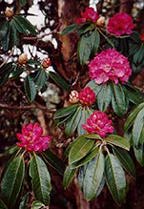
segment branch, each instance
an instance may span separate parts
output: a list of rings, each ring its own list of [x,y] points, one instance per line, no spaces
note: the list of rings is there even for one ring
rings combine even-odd
[[[46,109],[48,108],[37,103],[31,105],[21,106],[15,106],[17,105],[12,106],[4,103],[0,103],[0,108],[4,109],[13,110],[23,110],[36,109],[37,108],[42,110],[47,111],[52,113],[56,111],[55,109]]]

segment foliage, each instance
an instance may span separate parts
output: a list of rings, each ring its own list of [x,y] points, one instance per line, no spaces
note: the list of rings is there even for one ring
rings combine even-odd
[[[51,55],[47,53],[47,58],[42,60],[36,56],[28,58],[26,54],[22,53],[15,58],[14,50],[17,49],[21,50],[24,43],[24,37],[39,42],[38,29],[31,23],[27,20],[26,16],[31,14],[22,13],[9,9],[1,11],[0,18],[0,45],[2,53],[5,55],[5,59],[0,65],[0,84],[1,88],[5,87],[11,81],[16,83],[20,88],[18,91],[22,92],[26,100],[27,106],[34,108],[34,115],[39,109],[43,111],[50,110],[48,116],[52,118],[52,122],[46,122],[53,139],[50,147],[46,139],[48,138],[43,130],[45,126],[41,127],[38,124],[36,130],[30,129],[32,123],[23,126],[21,134],[17,135],[19,142],[7,152],[4,153],[10,158],[2,174],[0,192],[0,208],[5,209],[10,209],[17,208],[22,209],[26,208],[29,201],[29,192],[32,193],[31,209],[35,209],[46,207],[50,204],[50,199],[52,192],[52,181],[51,166],[63,179],[63,187],[66,189],[73,181],[76,178],[86,200],[90,201],[98,197],[106,186],[111,194],[114,201],[118,204],[124,203],[126,199],[127,189],[127,180],[126,175],[130,175],[136,177],[135,165],[129,151],[133,149],[136,159],[144,167],[144,94],[140,89],[133,85],[133,78],[137,73],[142,71],[144,64],[144,43],[140,36],[139,32],[134,29],[133,18],[126,14],[126,22],[121,22],[124,32],[123,34],[117,33],[111,33],[108,28],[105,19],[96,13],[93,9],[87,8],[85,12],[81,13],[80,19],[65,28],[59,35],[67,37],[72,33],[78,35],[77,52],[77,66],[82,67],[74,82],[73,82],[69,71],[68,79],[61,65],[56,66],[54,62],[49,59]],[[42,101],[41,95],[46,92],[47,83],[52,83],[59,89],[61,98],[65,100],[52,110]],[[50,149],[52,148],[61,135],[67,141],[64,157],[62,154],[61,159]],[[116,120],[124,119],[126,121],[123,130],[124,133],[119,134]],[[105,56],[98,56],[104,51],[114,51],[115,55],[110,57],[108,61]],[[26,6],[28,1],[19,1],[20,10]],[[97,65],[91,66],[92,70],[90,70],[90,62],[97,57]],[[124,78],[127,65],[130,71],[124,81]],[[112,24],[112,31],[117,32],[118,28]],[[131,26],[128,32],[126,25],[130,20]],[[95,113],[97,110],[104,118],[99,118]],[[80,92],[84,91],[83,87],[89,89],[87,94]],[[96,15],[94,19],[90,16],[89,11]],[[38,149],[46,142],[45,149]],[[18,109],[22,110],[21,100]],[[96,79],[89,74],[95,73]],[[110,127],[111,125],[111,131],[104,131]],[[71,90],[75,90],[76,94],[72,94]],[[81,73],[87,79],[82,79]],[[98,83],[99,75],[102,80]],[[30,120],[26,118],[24,123]],[[89,128],[83,128],[88,124]],[[90,71],[88,76],[86,71]],[[70,138],[71,143],[67,142]],[[113,19],[115,22],[115,15]]]

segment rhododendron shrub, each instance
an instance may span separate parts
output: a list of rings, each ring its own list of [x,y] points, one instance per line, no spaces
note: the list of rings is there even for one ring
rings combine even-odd
[[[61,30],[69,21],[63,17],[62,9],[52,1],[45,7],[39,2],[39,7],[45,9],[43,13],[50,18],[45,19],[46,30],[42,27],[41,31],[27,19],[29,4],[24,1],[19,1],[13,9],[13,4],[8,8],[0,6],[0,83],[1,108],[0,115],[2,119],[2,126],[9,124],[8,119],[4,120],[7,113],[10,119],[12,115],[15,120],[12,124],[19,124],[13,130],[14,135],[9,140],[10,144],[5,148],[3,156],[11,158],[6,167],[2,172],[0,191],[0,208],[6,209],[39,208],[49,208],[50,198],[52,202],[59,202],[61,208],[69,207],[76,209],[75,205],[69,205],[74,194],[79,195],[76,199],[84,202],[96,199],[102,192],[107,187],[114,201],[119,205],[125,202],[128,189],[127,185],[128,175],[135,177],[135,166],[133,162],[134,157],[143,167],[144,163],[144,154],[143,150],[144,142],[144,95],[141,86],[141,79],[137,82],[137,75],[144,67],[144,53],[143,34],[135,24],[136,20],[132,15],[122,12],[113,11],[108,13],[104,13],[102,0],[102,11],[99,4],[96,10],[91,7],[86,7],[70,20],[72,24]],[[79,191],[72,192],[68,201],[63,188],[67,189],[70,184],[74,184],[74,188]],[[51,12],[46,9],[52,6],[57,12],[54,24],[51,18]],[[129,152],[131,148],[135,156],[131,157]],[[55,22],[60,15],[62,17],[56,25]],[[53,37],[45,40],[45,35]],[[51,177],[54,185],[52,193]],[[78,208],[84,205],[78,204]],[[51,31],[47,34],[49,27]],[[8,97],[11,91],[12,96]],[[53,45],[56,40],[57,44]]]

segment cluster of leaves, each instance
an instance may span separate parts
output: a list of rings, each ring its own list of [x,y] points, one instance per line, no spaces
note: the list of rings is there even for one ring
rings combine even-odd
[[[27,154],[17,147],[14,147],[9,150],[9,153],[13,154],[12,158],[9,162],[2,177],[1,186],[1,191],[0,208],[5,209],[15,208],[18,204],[20,209],[27,208],[29,197],[29,192],[25,193],[25,186],[29,187],[29,191],[33,190],[36,200],[32,204],[31,209],[35,209],[44,206],[48,205],[50,201],[50,193],[52,189],[50,175],[48,169],[48,165],[50,165],[57,170],[60,175],[63,175],[64,171],[64,166],[63,162],[56,157],[51,151],[47,151],[39,155],[35,153]]]
[[[103,140],[99,135],[93,134],[86,134],[78,137],[70,146],[68,157],[68,166],[64,174],[63,184],[65,188],[69,185],[73,178],[76,172],[78,173],[78,181],[86,199],[89,200],[96,198],[101,192],[105,184],[106,183],[112,195],[114,200],[118,203],[124,202],[126,195],[126,180],[123,168],[129,173],[135,177],[135,167],[133,162],[131,158],[126,150],[130,149],[129,141],[125,138],[115,135],[110,135]],[[97,139],[97,142],[95,143],[94,139]]]
[[[57,85],[61,87],[62,89],[67,90],[69,89],[69,85],[67,83],[57,72],[53,71],[49,71],[47,72],[45,68],[43,68],[40,61],[36,60],[33,60],[29,59],[26,65],[21,65],[18,63],[9,62],[9,63],[3,65],[0,69],[0,86],[4,85],[9,79],[18,79],[21,77],[22,73],[25,73],[27,75],[21,78],[25,79],[24,80],[24,87],[25,93],[29,101],[30,102],[34,101],[38,92],[40,91],[42,92],[45,90],[46,84],[49,78],[54,81]]]

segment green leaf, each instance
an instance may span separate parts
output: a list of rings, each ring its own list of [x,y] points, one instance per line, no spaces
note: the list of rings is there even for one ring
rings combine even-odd
[[[78,179],[78,183],[82,191],[83,191],[83,185],[85,174],[88,164],[85,165],[79,168]]]
[[[140,144],[143,144],[144,142],[144,125],[143,123],[143,128],[142,128],[139,140],[140,140]]]
[[[36,35],[37,33],[34,26],[25,18],[20,15],[17,15],[12,18],[16,21],[18,31],[21,33],[28,34]]]
[[[45,205],[39,201],[38,202],[37,200],[33,202],[32,205],[31,209],[42,209],[44,207],[45,209]]]
[[[19,77],[24,71],[25,69],[24,68],[19,66],[18,64],[17,67],[16,65],[12,72],[11,77],[11,78],[15,79]]]
[[[4,38],[6,35],[8,31],[9,23],[8,21],[5,21],[1,23],[0,28],[0,40]]]
[[[42,90],[41,89],[45,84],[47,80],[47,75],[45,71],[46,70],[40,69],[38,72],[38,73],[34,79],[35,83],[38,88],[38,90]]]
[[[141,44],[140,48],[137,50],[133,57],[134,62],[139,64],[140,63],[141,63],[144,57],[144,44]]]
[[[103,87],[103,85],[98,85],[94,82],[96,81],[91,80],[93,81],[88,82],[86,86],[88,86],[94,91],[97,96]]]
[[[1,44],[3,48],[4,51],[7,51],[9,47],[10,35],[9,22],[7,21],[5,21],[1,24],[0,29],[0,38]]]
[[[137,89],[132,86],[127,86],[124,88],[123,86],[126,95],[129,100],[130,101],[134,104],[138,104],[144,101],[144,94]]]
[[[7,207],[1,199],[0,200],[0,209],[9,209]]]
[[[4,85],[6,81],[7,82],[8,81],[10,73],[11,74],[13,70],[13,67],[11,61],[10,63],[8,63],[4,65],[0,68],[0,86]]]
[[[82,65],[87,64],[85,63],[89,60],[90,56],[94,55],[97,51],[100,43],[100,37],[98,31],[96,29],[93,31],[91,31],[83,35],[82,36],[79,42],[78,47],[78,53],[80,61],[81,66]]]
[[[19,35],[17,30],[16,29],[16,24],[14,20],[12,19],[9,24],[10,26],[10,41],[11,47],[15,46],[16,44],[16,47],[19,43]]]
[[[29,101],[31,102],[35,99],[36,95],[36,89],[35,84],[32,78],[28,75],[25,79],[24,82],[24,86],[26,95]]]
[[[85,134],[83,135],[85,138],[92,139],[98,139],[102,140],[102,138],[97,134]]]
[[[72,181],[75,175],[75,173],[76,169],[72,169],[71,166],[68,166],[65,171],[64,173],[63,184],[64,188],[67,188]]]
[[[84,165],[90,161],[95,157],[96,157],[97,154],[99,149],[98,147],[94,147],[85,157],[78,161],[72,164],[71,163],[71,168],[76,168],[80,167]]]
[[[82,124],[85,124],[87,119],[90,115],[90,110],[89,112],[87,108],[85,109],[86,108],[82,108],[81,116],[78,126],[78,130],[77,128],[78,134],[79,136],[84,134],[86,131],[82,128]]]
[[[112,107],[115,113],[119,116],[121,116],[126,113],[128,106],[128,101],[126,99],[124,91],[121,85],[122,84],[113,84],[111,85],[112,89]]]
[[[91,33],[95,28],[95,24],[88,22],[78,25],[77,30],[77,32],[80,37],[85,34],[90,32]]]
[[[133,147],[135,156],[137,160],[140,164],[142,166],[144,166],[144,144],[143,144],[138,147]]]
[[[124,127],[125,131],[128,131],[131,127],[132,126],[137,115],[144,107],[144,103],[142,103],[136,107],[131,113],[128,117],[125,123]]]
[[[95,142],[94,140],[90,140],[85,138],[84,136],[79,136],[81,137],[78,137],[73,145],[70,150],[69,155],[69,164],[70,164],[74,163],[78,161],[87,155],[93,147]]]
[[[58,73],[53,72],[49,72],[49,75],[52,80],[60,87],[64,90],[68,90],[67,91],[70,89],[70,85],[67,83],[65,79],[61,77]]]
[[[132,134],[132,139],[135,146],[138,146],[139,142],[140,144],[141,138],[141,133],[143,133],[144,121],[144,107],[137,115],[133,125]]]
[[[26,5],[27,1],[28,0],[19,0],[20,6],[22,6],[22,7]]]
[[[29,198],[29,193],[26,193],[22,198],[21,203],[20,201],[19,209],[27,209],[28,202]]]
[[[59,109],[55,114],[54,117],[55,120],[58,119],[66,117],[69,115],[75,114],[73,113],[77,110],[78,106],[77,103],[76,105],[72,105],[64,108]]]
[[[106,181],[109,191],[110,191],[113,198],[116,202],[120,204],[121,203],[125,201],[126,193],[126,181],[124,172],[117,157],[112,154],[109,153],[106,158],[105,165],[105,173]]]
[[[107,108],[110,103],[112,98],[112,94],[111,87],[109,84],[103,84],[101,89],[97,95],[97,100],[98,108],[102,111],[106,111]]]
[[[1,184],[1,195],[6,204],[10,207],[8,208],[13,208],[13,206],[14,206],[18,196],[21,189],[24,177],[25,169],[25,167],[24,160],[22,156],[17,156],[19,157],[14,158],[9,164],[4,174]]]
[[[64,162],[57,157],[54,153],[49,150],[48,150],[43,153],[47,160],[50,165],[61,175],[65,174],[64,173],[65,167]]]
[[[51,188],[50,176],[46,165],[42,159],[38,156],[35,154],[34,154],[31,159],[30,161],[29,174],[32,180],[32,185],[33,191],[35,195],[36,199],[40,201],[46,205],[48,205],[50,200],[50,196]]]
[[[123,137],[116,135],[109,135],[109,136],[105,138],[106,143],[116,146],[117,146],[129,151],[130,147],[130,145],[129,140]]]
[[[75,131],[78,127],[78,125],[80,121],[82,112],[82,108],[80,107],[78,107],[76,111],[72,117],[70,118],[69,119],[67,123],[66,122],[65,132],[67,136],[69,136],[75,132]]]
[[[78,26],[76,25],[78,24],[74,24],[67,26],[61,33],[61,35],[66,35],[72,32],[75,32]]]
[[[99,152],[96,157],[96,158],[91,161],[88,163],[84,178],[83,185],[83,190],[84,196],[88,201],[96,197],[102,180],[103,179],[104,167],[104,156],[102,152]]]
[[[136,174],[135,167],[134,163],[128,152],[119,148],[114,148],[114,154],[116,155],[124,169],[133,176],[135,177]]]

